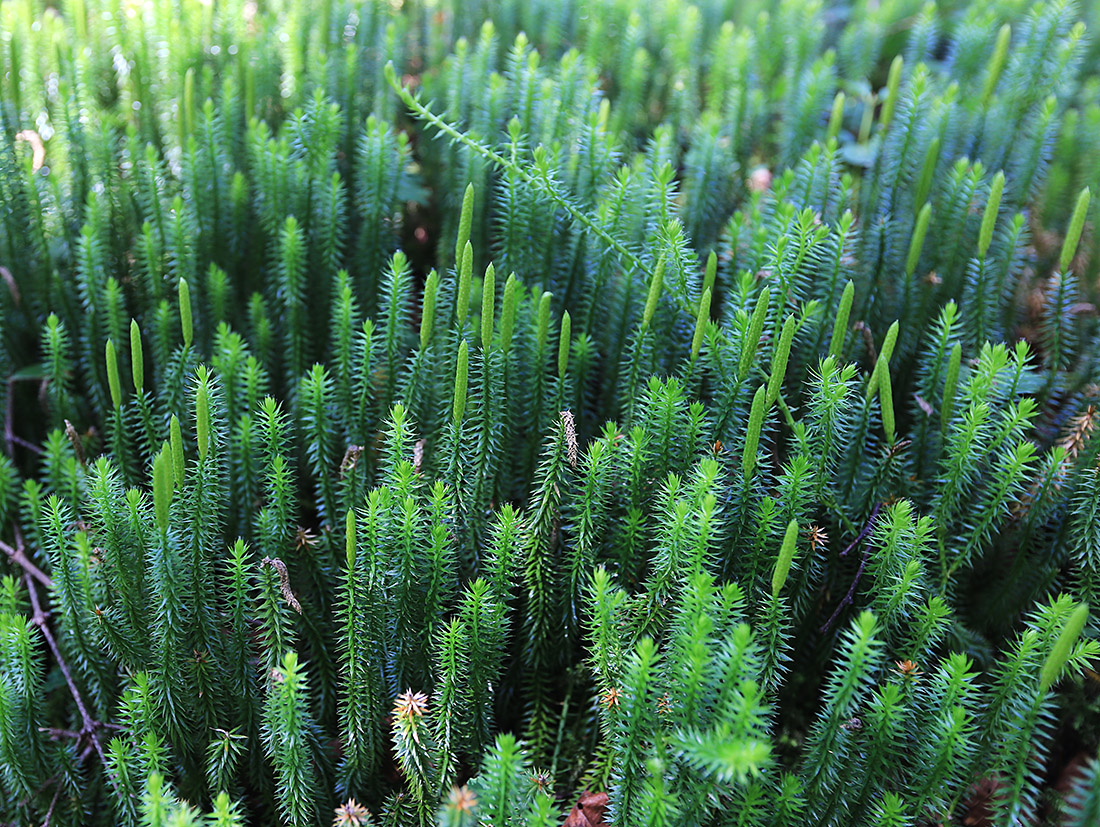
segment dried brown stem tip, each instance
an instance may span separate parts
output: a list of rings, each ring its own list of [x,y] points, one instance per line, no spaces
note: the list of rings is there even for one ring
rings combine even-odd
[[[261,562],[261,566],[267,565],[274,569],[279,576],[280,588],[283,598],[298,614],[302,615],[302,607],[293,592],[290,586],[289,576],[287,568],[284,562],[277,558],[264,557]]]
[[[406,719],[422,717],[427,713],[428,696],[421,692],[414,692],[410,689],[396,698],[393,710],[393,714],[399,718]]]

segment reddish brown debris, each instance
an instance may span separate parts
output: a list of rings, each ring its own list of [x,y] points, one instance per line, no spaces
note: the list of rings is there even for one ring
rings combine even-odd
[[[966,827],[992,827],[993,804],[1000,787],[998,780],[988,777],[980,780],[971,787],[968,796],[963,805],[964,809],[962,824]]]
[[[608,794],[604,792],[594,792],[585,791],[574,806],[565,821],[562,827],[599,827],[606,824],[604,820],[608,804]]]

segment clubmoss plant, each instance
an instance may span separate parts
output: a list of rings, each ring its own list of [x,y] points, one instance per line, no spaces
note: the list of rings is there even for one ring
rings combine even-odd
[[[62,825],[357,825],[869,827],[1095,825],[1100,811],[1100,708],[1095,683],[1100,595],[1100,198],[1100,5],[1059,0],[965,3],[661,0],[648,4],[551,0],[409,3],[76,0],[63,4],[0,2],[0,550],[0,823]]]

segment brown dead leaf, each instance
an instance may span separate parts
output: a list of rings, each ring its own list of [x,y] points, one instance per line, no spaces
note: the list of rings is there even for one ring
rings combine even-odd
[[[593,792],[585,791],[571,810],[562,827],[600,827],[607,824],[604,820],[609,800],[606,792]]]
[[[1001,785],[995,778],[985,777],[976,782],[971,788],[963,804],[965,814],[962,819],[962,824],[966,827],[992,827],[993,804]]]

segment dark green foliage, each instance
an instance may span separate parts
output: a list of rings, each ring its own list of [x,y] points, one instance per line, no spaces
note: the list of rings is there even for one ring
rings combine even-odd
[[[0,820],[10,824],[237,825],[245,823],[525,827],[559,826],[582,791],[607,795],[606,824],[854,827],[989,824],[1094,825],[1100,817],[1097,628],[1088,607],[1100,604],[1100,294],[1100,103],[1097,5],[1060,0],[966,3],[659,0],[642,8],[628,2],[139,2],[6,0],[0,7],[0,399],[5,416],[0,493]]]

